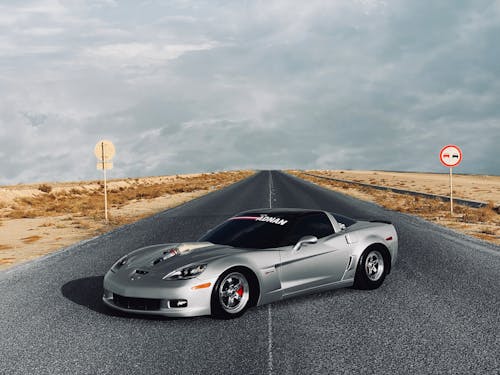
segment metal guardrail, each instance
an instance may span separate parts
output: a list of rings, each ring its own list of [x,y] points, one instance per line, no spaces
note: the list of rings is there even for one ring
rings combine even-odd
[[[400,194],[423,197],[426,198],[437,199],[446,202],[450,202],[450,197],[446,196],[424,193],[415,191],[407,190],[384,186],[370,184],[347,180],[339,179],[331,177],[321,176],[309,173],[301,172],[307,175],[323,179],[336,181],[339,182],[353,184],[365,187],[367,187],[379,190],[389,191]],[[484,202],[468,200],[457,198],[453,198],[453,202],[457,204],[475,208],[479,208],[487,206],[488,204]]]

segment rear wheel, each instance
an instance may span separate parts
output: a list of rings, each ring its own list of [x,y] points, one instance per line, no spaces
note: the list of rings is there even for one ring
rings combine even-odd
[[[244,313],[249,306],[250,298],[250,284],[247,278],[242,272],[234,270],[228,270],[219,277],[212,292],[211,301],[211,309],[214,316],[225,319],[229,319],[238,317],[244,314]]]
[[[354,286],[359,289],[377,289],[383,282],[387,273],[388,265],[388,260],[383,248],[373,247],[365,250],[359,260],[356,272]]]

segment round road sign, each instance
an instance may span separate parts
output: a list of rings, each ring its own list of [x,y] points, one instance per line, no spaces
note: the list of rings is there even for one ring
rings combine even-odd
[[[94,151],[95,155],[99,161],[110,161],[113,157],[115,154],[115,148],[112,142],[105,140],[100,140],[96,145]]]
[[[440,160],[443,165],[450,168],[458,166],[461,163],[462,159],[462,152],[460,148],[458,146],[454,145],[447,145],[442,148],[440,152]]]

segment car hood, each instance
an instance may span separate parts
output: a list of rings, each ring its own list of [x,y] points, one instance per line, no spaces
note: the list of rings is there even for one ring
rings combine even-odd
[[[114,272],[131,274],[138,271],[150,277],[159,275],[164,276],[171,272],[188,265],[201,263],[206,264],[216,259],[246,251],[247,250],[235,248],[229,246],[217,245],[207,242],[192,242],[188,243],[180,243],[156,245],[150,246],[136,250],[128,255],[127,263]]]

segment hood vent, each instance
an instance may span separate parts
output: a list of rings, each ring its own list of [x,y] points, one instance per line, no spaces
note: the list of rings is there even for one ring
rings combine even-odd
[[[179,249],[177,248],[173,248],[171,249],[163,252],[163,253],[162,257],[158,258],[153,261],[153,265],[156,265],[161,262],[171,257],[179,254]]]
[[[135,273],[140,275],[144,275],[149,273],[148,271],[142,270],[136,270]]]
[[[161,257],[153,261],[153,265],[156,265],[164,260],[163,257]]]

